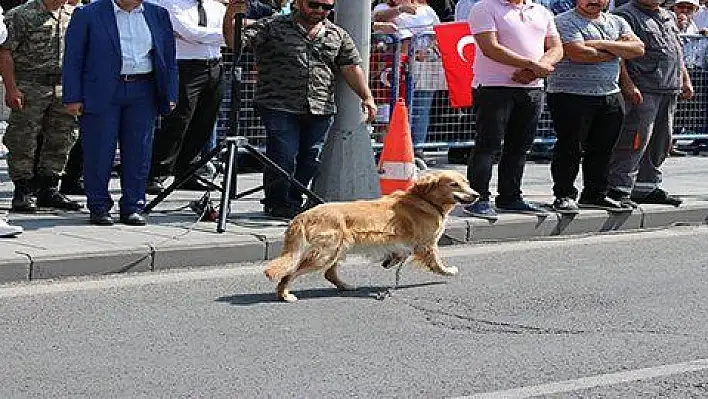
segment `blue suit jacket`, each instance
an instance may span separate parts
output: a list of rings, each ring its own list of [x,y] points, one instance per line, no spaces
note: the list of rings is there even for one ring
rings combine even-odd
[[[119,35],[112,0],[99,0],[75,9],[66,32],[63,65],[63,103],[83,103],[85,112],[100,113],[109,105],[118,84],[122,63]],[[174,35],[168,12],[163,8],[144,1],[144,16],[151,33],[153,41],[153,70],[155,77],[159,112],[164,115],[170,112],[169,103],[178,101],[178,74]]]

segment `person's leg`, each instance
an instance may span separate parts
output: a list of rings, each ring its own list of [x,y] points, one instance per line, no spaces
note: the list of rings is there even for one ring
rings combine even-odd
[[[660,169],[668,154],[672,144],[672,140],[673,120],[676,109],[677,99],[675,95],[666,94],[658,96],[658,100],[654,122],[653,130],[647,144],[646,149],[640,162],[635,184],[632,191],[632,196],[639,199],[648,195],[660,187],[662,180],[662,173]]]
[[[489,87],[480,87],[475,90],[476,128],[475,144],[468,161],[467,177],[472,188],[480,194],[479,201],[489,201],[491,194],[489,187],[491,177],[494,158],[501,148],[502,139],[506,131],[513,104],[512,91],[507,88]]]
[[[157,101],[155,97],[154,81],[125,83],[126,93],[122,106],[120,120],[119,139],[122,157],[121,189],[122,195],[119,203],[120,207],[120,213],[123,217],[136,213],[141,213],[145,203],[145,189],[149,169],[154,128],[157,111]]]
[[[610,158],[613,149],[618,138],[624,116],[621,106],[620,93],[614,94],[597,98],[600,102],[596,107],[596,112],[588,133],[583,142],[583,179],[584,183],[583,196],[587,198],[604,199],[608,192],[608,178]]]
[[[654,122],[656,118],[657,108],[659,104],[660,96],[644,92],[642,103],[638,105],[626,104],[627,108],[620,133],[612,152],[609,169],[608,182],[610,197],[617,200],[628,198],[633,190],[641,159],[646,149],[654,128]]]
[[[422,151],[422,145],[425,144],[428,132],[430,121],[430,113],[433,102],[435,91],[417,90],[413,92],[413,98],[410,110],[410,121],[413,147],[416,152]]]
[[[558,199],[567,198],[577,200],[578,191],[574,185],[576,179],[579,172],[579,166],[582,155],[580,141],[585,137],[592,122],[593,111],[590,107],[586,96],[558,93],[548,93],[547,102],[552,119],[556,138],[551,165],[551,174],[554,182],[553,189],[554,196]]]
[[[295,160],[298,153],[300,138],[300,121],[301,115],[259,107],[258,112],[266,132],[266,156],[286,171],[291,177],[295,172]],[[278,173],[266,167],[263,176],[265,192],[264,206],[267,213],[277,208],[293,208],[300,204],[294,204],[289,201],[289,183]]]
[[[217,117],[223,94],[223,65],[215,64],[210,67],[206,67],[203,74],[196,76],[193,82],[198,98],[194,112],[189,122],[181,148],[175,162],[174,169],[175,176],[181,176],[199,156],[202,150],[211,137]],[[196,82],[203,83],[197,87]]]
[[[100,113],[84,113],[80,119],[80,128],[83,133],[82,140],[82,146],[84,159],[83,176],[88,208],[92,214],[99,215],[108,214],[113,205],[109,190],[110,177],[116,150],[116,146],[120,121],[120,106],[112,104]]]
[[[78,137],[78,125],[74,117],[67,114],[60,97],[56,97],[45,112],[43,120],[42,135],[43,140],[37,165],[38,180],[40,184],[37,193],[37,205],[41,207],[47,207],[70,210],[78,210],[83,206],[79,203],[69,199],[63,194],[59,192],[58,187],[59,180],[63,174],[69,154]]]
[[[14,191],[11,212],[36,212],[36,204],[32,195],[34,188],[31,183],[35,174],[35,161],[37,153],[38,139],[41,134],[44,112],[53,99],[53,88],[39,87],[18,81],[18,87],[25,95],[25,101],[23,110],[12,110],[9,119],[3,141],[8,150],[7,159],[9,175],[14,185]]]
[[[61,180],[60,192],[69,195],[84,195],[84,191],[82,178],[83,158],[83,152],[81,144],[81,134],[79,131],[79,137],[70,152],[65,169],[65,173]]]
[[[313,115],[302,116],[300,127],[300,139],[298,152],[296,160],[296,168],[294,176],[296,180],[307,188],[319,169],[321,159],[320,156],[328,133],[334,118],[330,115],[325,116]],[[289,201],[298,206],[302,206],[302,193],[295,187],[291,185],[289,193]]]
[[[513,89],[513,109],[510,115],[498,169],[498,189],[499,195],[496,200],[497,206],[503,206],[522,199],[521,185],[527,153],[530,149],[537,131],[538,122],[544,103],[544,93],[542,89]]]
[[[156,178],[166,177],[174,174],[174,167],[190,122],[196,110],[200,90],[207,80],[206,74],[191,64],[178,63],[179,71],[179,89],[177,106],[171,113],[163,118],[160,129],[155,132],[153,145],[150,178]]]

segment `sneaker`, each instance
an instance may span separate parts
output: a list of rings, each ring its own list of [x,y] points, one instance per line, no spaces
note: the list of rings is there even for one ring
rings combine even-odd
[[[492,207],[490,201],[486,200],[480,200],[472,204],[465,206],[463,209],[464,212],[470,215],[475,217],[488,218],[496,218],[497,216],[496,212]]]
[[[623,209],[628,207],[622,206],[621,202],[615,200],[608,197],[585,197],[585,198],[581,196],[579,203],[581,206],[592,207],[596,207],[606,209]]]
[[[546,211],[541,208],[526,201],[521,199],[505,204],[496,204],[498,209],[509,212],[519,212],[542,213],[546,213]]]
[[[629,208],[636,209],[639,205],[631,199],[630,195],[620,191],[616,190],[609,190],[607,197],[618,202],[622,208]]]
[[[8,238],[17,236],[23,232],[23,227],[10,225],[6,222],[4,220],[0,220],[0,238]]]
[[[556,198],[554,201],[552,206],[554,210],[559,211],[577,211],[579,208],[577,202],[573,198],[565,197],[560,198]]]
[[[659,187],[646,196],[642,197],[634,197],[631,199],[637,203],[646,204],[661,204],[672,205],[676,207],[681,206],[682,200],[676,197],[670,195]]]

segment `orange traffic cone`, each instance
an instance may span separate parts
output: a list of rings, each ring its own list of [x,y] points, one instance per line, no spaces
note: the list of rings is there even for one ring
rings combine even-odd
[[[393,111],[387,134],[384,138],[384,143],[382,152],[379,161],[378,169],[380,181],[381,194],[386,195],[398,190],[405,190],[412,186],[414,180],[416,175],[411,134],[408,118],[408,112],[404,100],[399,99],[396,104]]]

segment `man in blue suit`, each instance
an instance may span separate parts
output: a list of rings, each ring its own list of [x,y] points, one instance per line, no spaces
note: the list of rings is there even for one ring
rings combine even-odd
[[[74,11],[65,39],[66,47],[63,63],[63,101],[69,113],[80,119],[84,157],[84,182],[91,223],[99,225],[113,225],[113,220],[109,213],[113,205],[108,188],[117,141],[121,150],[121,177],[120,222],[130,225],[145,225],[145,219],[140,215],[145,203],[145,187],[150,164],[154,126],[157,113],[166,115],[175,107],[178,93],[174,34],[167,10],[158,6],[138,0],[97,0]]]

